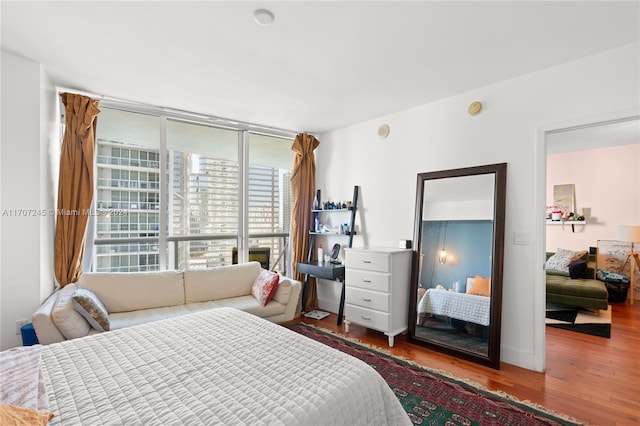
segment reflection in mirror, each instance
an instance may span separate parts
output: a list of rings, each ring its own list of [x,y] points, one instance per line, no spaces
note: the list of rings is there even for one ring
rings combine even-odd
[[[414,237],[416,245],[410,321],[410,340],[492,366],[499,369],[499,351],[502,267],[504,201],[506,165],[502,164],[419,174]]]

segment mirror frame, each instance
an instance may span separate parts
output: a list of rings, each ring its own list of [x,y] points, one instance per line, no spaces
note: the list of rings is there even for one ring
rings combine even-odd
[[[500,370],[500,348],[502,305],[503,271],[505,224],[506,182],[507,163],[502,163],[487,165],[422,173],[417,174],[416,202],[415,209],[413,264],[409,300],[409,312],[407,340],[412,343],[485,365]],[[422,246],[423,200],[425,181],[448,178],[479,175],[494,174],[495,179],[494,194],[492,263],[491,281],[490,322],[488,349],[487,356],[460,349],[416,336],[417,308],[418,302],[417,298],[420,268],[420,254]]]

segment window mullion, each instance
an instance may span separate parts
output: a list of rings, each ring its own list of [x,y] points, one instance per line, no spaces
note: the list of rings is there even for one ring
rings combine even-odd
[[[248,261],[249,239],[249,216],[248,212],[249,206],[249,176],[249,131],[243,130],[238,132],[238,155],[240,168],[239,202],[238,222],[239,238],[239,263],[244,263]]]
[[[159,174],[159,202],[160,206],[159,219],[159,269],[164,270],[168,269],[167,260],[168,249],[167,245],[168,221],[168,208],[170,201],[168,191],[169,185],[168,181],[169,177],[169,170],[167,162],[168,158],[167,151],[167,115],[160,115],[160,139],[159,162],[160,173]],[[177,269],[177,264],[172,266]]]

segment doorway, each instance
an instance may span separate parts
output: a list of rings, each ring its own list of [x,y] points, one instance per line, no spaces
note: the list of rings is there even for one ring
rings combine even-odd
[[[624,222],[635,223],[640,215],[640,171],[638,167],[640,160],[637,147],[640,143],[640,114],[635,110],[555,125],[541,131],[537,147],[542,155],[538,156],[540,174],[537,180],[538,185],[537,198],[541,212],[552,200],[553,185],[575,184],[575,209],[586,216],[586,225],[547,226],[545,218],[541,220],[537,229],[542,237],[542,250],[536,254],[541,265],[546,259],[545,252],[563,248],[574,250],[586,250],[597,245],[597,239],[616,239],[618,225]],[[544,371],[544,359],[546,355],[546,330],[544,309],[537,309],[536,320],[539,330],[536,336],[541,345],[540,371]],[[542,268],[535,279],[540,284],[537,301],[546,308],[545,281],[545,272]],[[623,158],[616,164],[616,155],[628,155],[630,151],[638,158]],[[551,169],[559,165],[565,169],[559,171]]]

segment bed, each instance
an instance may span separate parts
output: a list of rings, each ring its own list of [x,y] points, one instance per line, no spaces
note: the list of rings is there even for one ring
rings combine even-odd
[[[2,395],[17,395],[10,386],[25,388],[26,382],[16,371],[27,370],[30,392],[19,392],[30,396],[21,403],[55,414],[50,424],[74,425],[121,424],[133,425],[212,424],[355,425],[360,424],[410,424],[409,418],[384,379],[372,368],[362,361],[273,323],[231,308],[220,308],[48,345],[19,348],[22,353],[17,362],[28,359],[41,365],[12,365],[14,383],[4,377]],[[2,363],[5,368],[11,357],[3,352]],[[41,384],[39,392],[38,375],[33,373],[38,370]]]
[[[423,295],[418,305],[418,316],[426,314],[430,314],[446,316],[463,321],[470,322],[485,326],[488,326],[490,322],[490,297],[469,294],[430,288]]]

